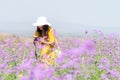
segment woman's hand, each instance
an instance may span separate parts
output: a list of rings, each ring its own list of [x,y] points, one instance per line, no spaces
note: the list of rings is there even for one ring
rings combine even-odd
[[[47,45],[49,44],[47,41],[46,42],[44,38],[40,38],[39,43]]]
[[[39,41],[42,43],[44,43],[47,42],[43,39]]]
[[[44,37],[40,37],[36,39],[37,42],[35,43],[41,43],[47,45],[53,44],[44,40],[46,39]]]
[[[44,40],[41,40],[40,42],[46,45],[50,45],[51,43]]]

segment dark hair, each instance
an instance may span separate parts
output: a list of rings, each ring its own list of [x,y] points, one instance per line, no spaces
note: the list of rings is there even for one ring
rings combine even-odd
[[[48,25],[43,25],[43,30],[39,30],[41,29],[37,26],[37,32],[38,32],[40,37],[47,36],[48,38],[48,33],[50,26]],[[43,32],[43,36],[42,34]]]

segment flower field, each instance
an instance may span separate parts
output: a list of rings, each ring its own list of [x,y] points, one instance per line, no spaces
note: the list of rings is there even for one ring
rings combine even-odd
[[[93,36],[89,35],[86,31],[85,35],[80,36],[76,36],[70,37],[71,36],[62,37],[58,37],[58,40],[61,51],[61,55],[56,59],[56,64],[52,66],[47,66],[43,64],[45,63],[40,64],[38,60],[36,60],[35,55],[35,48],[32,41],[34,39],[30,38],[24,38],[19,36],[13,35],[0,35],[0,80],[120,80],[120,39],[119,35],[113,34],[104,34],[100,32],[95,31]],[[40,45],[36,46],[39,50]]]

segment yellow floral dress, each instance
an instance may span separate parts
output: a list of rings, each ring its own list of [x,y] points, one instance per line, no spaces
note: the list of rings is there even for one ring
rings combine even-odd
[[[54,48],[56,47],[57,43],[58,43],[54,33],[54,29],[50,27],[48,33],[48,37],[46,41],[51,43],[55,45],[43,45],[42,49],[40,51],[40,58],[42,61],[43,62],[48,65],[52,65],[55,64],[56,53],[55,52]],[[34,38],[40,37],[39,36],[39,32],[38,34],[37,29],[34,34]]]

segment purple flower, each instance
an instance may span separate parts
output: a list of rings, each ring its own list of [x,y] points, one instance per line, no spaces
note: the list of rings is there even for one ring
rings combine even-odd
[[[45,73],[46,69],[45,71],[45,66],[42,64],[37,64],[35,67],[31,68],[30,74],[31,73],[30,75],[32,79],[33,78],[39,80],[45,80],[46,76],[48,73]]]
[[[26,42],[25,45],[26,47],[30,47],[30,42]]]
[[[114,70],[109,70],[108,73],[111,77],[115,78],[119,78],[120,75],[118,71]]]
[[[30,80],[28,76],[24,76],[19,79],[21,80]]]
[[[1,64],[0,65],[0,69],[2,70],[6,68],[7,68],[7,64],[5,63]]]
[[[76,46],[80,44],[79,43],[78,39],[73,38],[73,40],[72,40]]]
[[[11,42],[11,38],[7,38],[6,41],[6,43],[10,43]]]
[[[66,75],[66,80],[74,80],[73,76],[69,74]]]
[[[108,70],[111,66],[109,60],[105,57],[103,58],[101,58],[100,62],[102,63],[100,64],[99,65],[98,67],[103,70]]]
[[[19,65],[18,68],[19,70],[30,69],[31,67],[31,61],[27,59],[26,59],[22,62],[23,63]]]
[[[81,45],[81,50],[83,50],[88,53],[90,53],[88,54],[94,53],[95,49],[95,46],[94,41],[90,40],[85,40]]]
[[[101,77],[101,79],[109,80],[107,76],[104,74],[102,74]]]
[[[30,52],[31,57],[32,55],[33,57],[35,53],[32,49]]]

